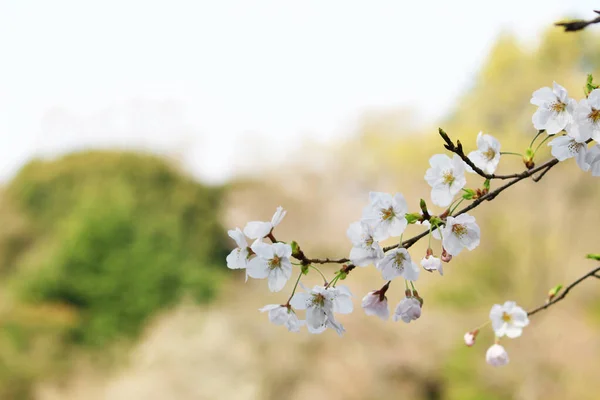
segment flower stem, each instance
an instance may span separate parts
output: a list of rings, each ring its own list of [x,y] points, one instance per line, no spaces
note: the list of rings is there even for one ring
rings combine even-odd
[[[309,265],[309,268],[311,268],[315,270],[320,274],[323,279],[325,284],[327,283],[327,280],[322,272],[316,267],[312,265]]]
[[[460,199],[457,203],[457,204],[453,206],[448,215],[451,216],[452,214],[464,200],[464,198],[460,198]]]
[[[536,152],[538,151],[542,144],[546,142],[551,136],[547,136],[542,142],[540,142],[533,154],[535,157]]]
[[[532,140],[529,146],[530,149],[533,145],[535,141],[539,136],[541,134],[545,131],[544,130],[540,130]]]
[[[501,155],[514,155],[522,157],[524,156],[520,153],[512,152],[500,152]]]
[[[289,305],[289,303],[294,295],[300,280],[303,274],[304,273],[300,272],[297,279],[292,291],[292,292],[286,304],[287,305]]]

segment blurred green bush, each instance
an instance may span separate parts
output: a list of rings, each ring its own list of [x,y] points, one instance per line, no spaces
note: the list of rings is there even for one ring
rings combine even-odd
[[[13,385],[37,368],[24,368],[27,374],[19,374],[17,366],[38,341],[49,341],[55,349],[67,349],[72,345],[97,348],[117,339],[135,337],[154,313],[181,300],[183,296],[190,296],[199,301],[209,301],[215,294],[227,252],[226,235],[219,221],[223,189],[202,186],[159,157],[137,153],[93,151],[69,155],[54,161],[34,161],[24,167],[5,189],[2,198],[0,215],[6,217],[0,226],[0,270],[7,288],[0,318],[0,387],[5,376]],[[60,354],[51,350],[42,357],[49,366]],[[20,389],[7,396],[0,391],[0,398],[26,398],[14,393],[27,393]]]

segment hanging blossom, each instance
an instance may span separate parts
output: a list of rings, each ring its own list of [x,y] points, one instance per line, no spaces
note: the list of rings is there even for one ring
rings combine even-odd
[[[487,174],[493,174],[496,170],[500,160],[500,143],[497,139],[490,135],[479,132],[477,139],[477,144],[478,150],[469,153],[468,158],[479,168]],[[474,172],[467,164],[466,168],[468,172]]]
[[[226,257],[227,267],[231,269],[243,269],[247,268],[248,263],[249,251],[248,245],[245,236],[239,228],[234,229],[236,230],[229,230],[228,234],[236,243],[238,247],[232,250],[228,256]],[[247,280],[247,274],[246,277]]]
[[[378,242],[373,237],[374,233],[372,228],[365,221],[359,221],[351,224],[347,231],[347,235],[353,245],[350,253],[349,258],[354,265],[361,267],[376,263],[379,260],[384,257],[384,253]]]
[[[452,256],[456,256],[465,248],[471,251],[479,245],[480,241],[480,229],[476,222],[475,218],[466,213],[455,217],[447,217],[445,225],[441,230],[442,243],[445,250],[448,253]],[[434,232],[434,237],[440,237],[440,233]]]
[[[594,89],[589,95],[587,99],[582,99],[576,107],[574,115],[574,129],[569,130],[569,133],[579,142],[584,142],[589,139],[592,138],[598,142],[600,142],[600,89]]]
[[[248,238],[255,239],[260,239],[265,237],[269,235],[273,228],[280,224],[287,212],[280,205],[277,209],[272,218],[271,222],[256,221],[248,222],[244,229],[244,233]]]
[[[281,291],[291,276],[292,270],[292,265],[289,258],[292,253],[291,245],[282,243],[267,244],[258,240],[250,247],[256,255],[248,264],[247,269],[247,273],[251,278],[260,279],[268,278],[268,286],[270,291],[275,292]]]
[[[268,312],[268,317],[271,322],[276,325],[284,325],[291,332],[299,332],[301,325],[305,322],[299,320],[296,314],[292,308],[284,305],[270,304],[258,310],[261,312]]]
[[[507,353],[503,346],[498,344],[494,344],[487,350],[486,355],[486,362],[490,365],[496,367],[503,366],[509,363],[509,358]]]
[[[588,162],[587,153],[588,149],[585,140],[579,141],[569,134],[567,135],[557,137],[548,143],[551,148],[551,154],[560,161],[563,161],[574,157],[578,166],[585,172],[589,170],[590,166]]]
[[[426,271],[432,272],[436,270],[443,276],[443,270],[442,263],[441,259],[434,256],[431,248],[428,248],[426,255],[421,261],[421,265]]]
[[[353,312],[352,295],[348,288],[342,285],[334,287],[315,286],[310,292],[302,293],[295,293],[290,301],[290,305],[296,309],[306,309],[306,324],[309,332],[317,334],[322,332],[329,327],[335,330],[341,336],[345,331],[344,327],[335,320],[334,313],[348,314]]]
[[[443,207],[449,206],[453,199],[466,184],[465,171],[465,164],[458,155],[454,155],[452,159],[443,154],[438,154],[431,157],[429,161],[431,167],[426,172],[425,179],[432,188],[431,193],[431,198],[433,203],[438,206]]]
[[[553,88],[545,87],[535,91],[531,99],[531,103],[539,107],[533,115],[532,120],[534,127],[538,130],[545,130],[550,136],[568,128],[573,121],[574,112],[577,104],[575,100],[568,97],[568,91],[554,81]]]
[[[370,204],[364,208],[363,212],[362,221],[366,222],[372,229],[373,238],[377,241],[381,241],[391,237],[397,237],[401,235],[407,227],[408,223],[405,217],[408,207],[405,199],[402,194],[396,193],[392,198],[392,194],[377,192],[370,192],[369,196],[370,200]]]
[[[419,267],[413,262],[407,250],[403,248],[397,248],[385,254],[387,255],[377,263],[376,268],[382,272],[383,279],[388,281],[400,276],[404,277],[404,279],[411,281],[415,281],[418,279],[420,271]]]
[[[412,296],[410,291],[408,289],[406,292],[406,297],[400,301],[395,310],[394,317],[393,316],[394,321],[402,320],[403,322],[408,323],[419,318],[421,316],[422,304],[422,299],[414,292],[416,296]]]
[[[529,324],[527,312],[520,307],[516,305],[516,302],[508,301],[501,305],[495,304],[491,309],[489,316],[496,336],[501,337],[505,335],[510,338],[515,338],[521,336],[523,328]]]
[[[388,302],[387,298],[380,290],[370,292],[362,299],[362,303],[361,305],[367,315],[375,315],[384,320],[389,319],[390,311],[389,313]]]

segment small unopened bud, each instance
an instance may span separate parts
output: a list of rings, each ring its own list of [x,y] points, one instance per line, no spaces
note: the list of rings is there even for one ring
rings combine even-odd
[[[509,363],[509,358],[507,353],[503,346],[498,344],[494,344],[487,350],[486,355],[486,362],[491,365],[495,367],[503,366]]]
[[[441,260],[444,262],[449,263],[452,259],[452,255],[447,252],[443,247],[442,249]]]
[[[477,335],[479,332],[479,330],[477,328],[476,330],[469,332],[465,333],[464,338],[465,344],[470,347],[474,345],[476,340]]]

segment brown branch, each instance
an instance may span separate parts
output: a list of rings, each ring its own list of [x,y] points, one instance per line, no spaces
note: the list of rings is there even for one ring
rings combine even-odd
[[[548,308],[553,305],[562,300],[566,297],[570,290],[588,278],[593,277],[600,279],[600,276],[596,274],[600,271],[600,267],[597,267],[581,277],[566,287],[561,293],[561,294],[545,304],[534,309],[528,312],[527,315],[531,316],[539,312]]]
[[[559,162],[556,158],[549,160],[537,167],[530,170],[526,170],[520,173],[513,174],[513,179],[507,183],[475,200],[470,204],[453,215],[456,216],[463,214],[477,207],[483,202],[492,200],[505,190],[522,180],[532,176],[538,172],[543,171],[537,178],[536,182],[540,180],[547,172]],[[293,256],[303,263],[311,263],[320,264],[333,263],[344,264],[350,261],[348,258],[333,259],[327,258],[321,259],[317,258],[311,259],[305,256],[301,251],[300,254],[294,254]],[[429,229],[401,243],[402,247],[407,249],[429,234]],[[384,247],[384,252],[397,248],[398,244]],[[347,272],[351,271],[355,267],[351,264],[346,266]]]
[[[341,264],[346,263],[350,261],[348,258],[332,259],[328,258],[323,258],[325,259],[307,259],[310,263],[319,264],[334,263]]]
[[[487,174],[473,163],[464,152],[461,143],[458,139],[456,146],[443,129],[439,128],[439,133],[446,143],[444,146],[446,149],[454,153],[460,157],[474,172],[486,179],[510,179],[518,177],[520,174],[501,175],[491,174]]]
[[[559,22],[555,23],[555,26],[559,26],[563,27],[565,32],[572,32],[579,31],[584,29],[591,24],[595,24],[600,22],[600,16],[590,20],[576,20],[565,22]],[[594,10],[595,13],[600,14],[600,11]]]

